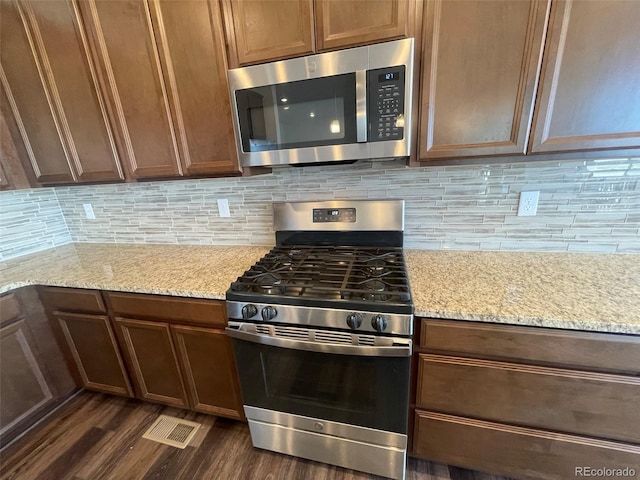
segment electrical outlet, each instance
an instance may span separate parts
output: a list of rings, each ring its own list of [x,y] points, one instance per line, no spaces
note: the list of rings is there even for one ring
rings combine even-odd
[[[520,197],[518,211],[517,216],[535,216],[537,212],[538,201],[540,192],[538,191],[528,191],[526,192],[522,191]]]
[[[86,218],[91,220],[96,219],[96,217],[91,204],[86,202],[83,206],[85,213]]]
[[[218,205],[218,209],[220,217],[224,217],[226,218],[231,216],[230,211],[228,199],[218,199],[217,202]]]

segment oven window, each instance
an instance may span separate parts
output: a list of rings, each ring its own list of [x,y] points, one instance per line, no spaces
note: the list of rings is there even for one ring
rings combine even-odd
[[[243,152],[249,152],[356,143],[355,73],[347,74],[253,88],[236,91],[236,96]]]
[[[407,422],[410,357],[376,357],[341,355],[280,348],[233,339],[244,404],[262,408],[399,433],[407,433]]]

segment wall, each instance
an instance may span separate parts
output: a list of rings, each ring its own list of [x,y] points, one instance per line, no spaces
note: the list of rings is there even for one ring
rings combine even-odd
[[[405,243],[408,248],[439,249],[611,252],[640,252],[640,158],[521,163],[485,166],[451,166],[408,169],[402,161],[380,162],[361,162],[351,165],[276,169],[272,174],[248,178],[203,179],[112,185],[62,187],[55,189],[73,241],[90,242],[220,244],[273,244],[271,202],[282,201],[358,198],[400,198],[406,200],[406,222]],[[534,217],[516,217],[519,193],[524,190],[541,191],[538,215]],[[219,197],[229,199],[232,218],[219,218],[216,201]],[[83,203],[92,203],[97,220],[84,219]]]
[[[50,188],[31,189],[5,192],[0,194],[0,261],[5,260],[71,242],[71,237],[57,199],[54,189]]]

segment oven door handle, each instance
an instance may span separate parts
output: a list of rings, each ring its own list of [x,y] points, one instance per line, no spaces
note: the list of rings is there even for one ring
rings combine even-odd
[[[339,344],[276,337],[257,333],[254,333],[227,327],[225,330],[230,337],[251,342],[271,346],[299,350],[333,354],[365,356],[408,357],[412,355],[412,341],[409,339],[399,339],[396,341],[397,345],[389,346],[370,346]]]

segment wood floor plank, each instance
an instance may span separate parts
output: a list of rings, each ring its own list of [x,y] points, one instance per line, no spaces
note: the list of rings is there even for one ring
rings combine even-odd
[[[60,480],[74,477],[75,471],[79,469],[79,464],[84,461],[89,451],[99,442],[104,438],[107,432],[99,428],[92,427],[62,454],[55,459],[38,477],[39,480]]]
[[[245,423],[109,395],[83,392],[67,404],[53,417],[48,419],[0,454],[0,480],[261,480],[383,480],[380,477],[259,449],[252,448],[248,427]],[[143,434],[160,413],[201,423],[202,427],[189,446],[183,450],[141,438]],[[408,458],[406,480],[510,480],[505,478],[416,459]]]
[[[45,433],[40,431],[34,443],[24,445],[24,449],[28,454],[14,462],[12,470],[0,478],[8,480],[27,478],[40,478],[59,456],[63,455],[69,450],[94,426],[92,422],[101,420],[100,402],[91,396],[85,398],[86,402],[77,402],[73,411],[65,408],[58,418],[53,419],[55,426]]]
[[[109,426],[116,435],[113,443],[106,444],[94,454],[94,458],[87,462],[83,469],[79,471],[78,475],[89,480],[108,479],[118,479],[117,475],[126,467],[134,468],[139,476],[134,480],[139,480],[146,471],[140,472],[136,461],[149,450],[156,452],[162,448],[170,448],[164,445],[141,438],[143,434],[165,408],[159,405],[141,403],[131,410],[130,405],[123,405],[123,409],[128,414],[115,416],[123,421],[118,425],[112,422]],[[143,465],[148,468],[150,457],[142,460]]]

